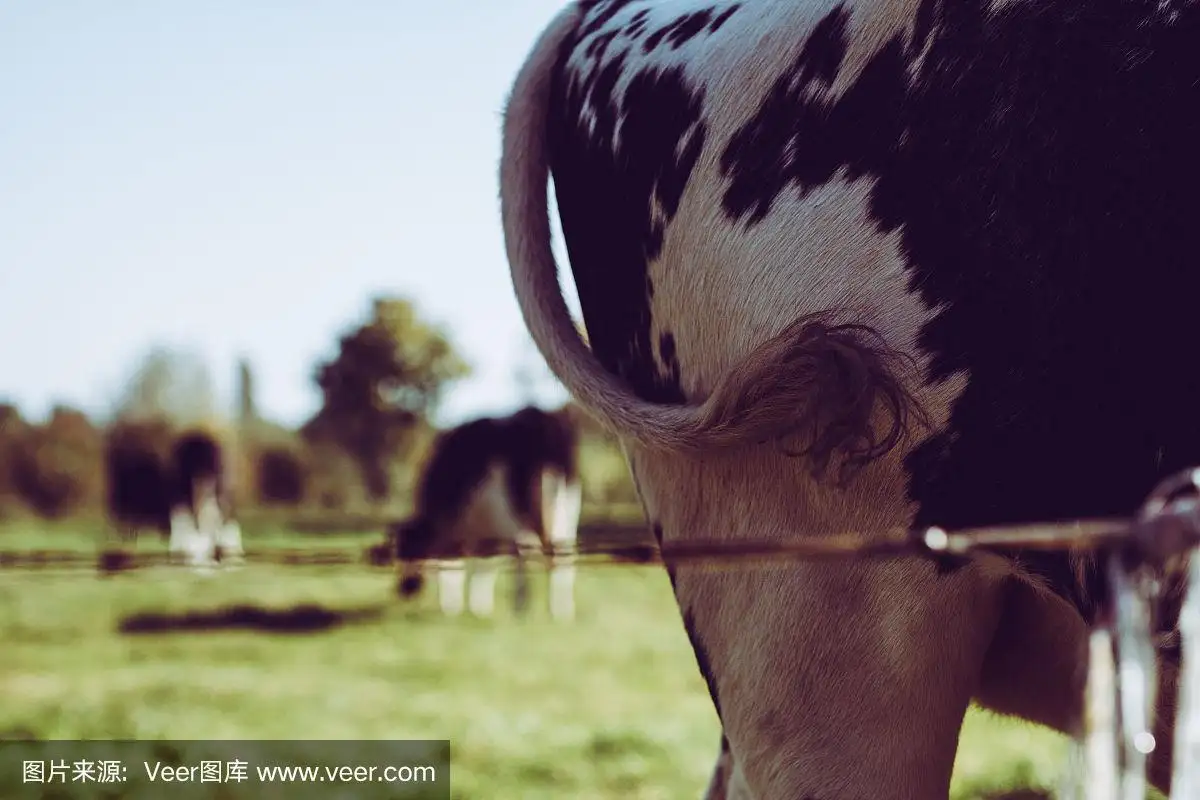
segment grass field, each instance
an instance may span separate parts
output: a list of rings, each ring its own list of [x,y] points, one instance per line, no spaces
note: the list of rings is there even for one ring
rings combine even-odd
[[[682,629],[666,577],[658,567],[607,567],[583,571],[578,578],[579,618],[573,626],[551,623],[539,601],[533,618],[515,621],[503,609],[496,620],[442,619],[435,611],[432,591],[418,607],[402,607],[393,598],[387,569],[251,566],[210,578],[161,567],[102,579],[91,572],[0,571],[0,738],[77,739],[450,739],[452,751],[452,794],[458,798],[696,798],[707,780],[720,736],[717,721]],[[980,798],[1000,789],[1054,785],[1063,758],[1063,740],[1045,732],[972,711],[966,726],[955,774],[954,798]],[[299,622],[322,623],[312,606],[345,615],[343,623],[303,633],[236,629],[239,614],[217,614],[239,604],[280,611],[308,603]],[[151,612],[169,620],[191,612],[191,622],[225,629],[121,632],[121,623]],[[87,538],[61,535],[50,545],[41,537],[0,533],[0,548],[79,544]],[[0,776],[0,798],[19,796],[18,776]],[[247,541],[249,548],[288,539],[279,535]],[[341,546],[362,546],[362,537],[338,537]],[[239,620],[261,623],[243,609]],[[129,792],[108,797],[158,796]]]

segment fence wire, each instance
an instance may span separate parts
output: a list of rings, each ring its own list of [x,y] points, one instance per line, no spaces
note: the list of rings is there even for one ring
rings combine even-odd
[[[850,533],[808,539],[766,540],[692,539],[664,544],[604,542],[586,544],[575,548],[559,547],[547,555],[570,558],[578,566],[703,564],[715,568],[738,566],[755,562],[804,561],[855,558],[891,558],[1026,550],[1094,552],[1127,543],[1134,521],[1118,519],[1097,519],[1056,523],[978,528],[949,532],[937,527],[913,531],[898,529],[873,536]],[[103,572],[118,572],[181,563],[167,552],[136,552],[116,547],[90,553],[68,549],[0,550],[0,570],[64,570],[97,569]],[[283,566],[336,566],[361,565],[384,567],[392,565],[391,546],[386,541],[360,551],[347,548],[309,547],[248,549],[238,560],[241,564]],[[469,551],[440,549],[431,562],[473,557]]]

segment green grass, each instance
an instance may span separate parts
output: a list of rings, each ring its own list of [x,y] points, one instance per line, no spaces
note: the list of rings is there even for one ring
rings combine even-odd
[[[582,571],[578,580],[579,619],[571,626],[546,620],[539,583],[534,617],[515,621],[503,609],[496,620],[444,619],[435,612],[432,590],[418,607],[402,607],[391,597],[391,572],[359,566],[323,568],[255,566],[210,578],[162,568],[103,578],[89,572],[0,572],[0,737],[174,739],[450,739],[454,798],[696,798],[707,781],[719,738],[718,725],[663,573],[657,568],[613,567]],[[1043,731],[972,712],[965,728],[954,783],[954,798],[976,798],[998,789],[1054,784],[1062,760],[1063,740]],[[284,608],[304,603],[379,614],[318,633],[288,634],[239,631],[120,634],[121,619],[139,613],[176,614],[237,604]],[[87,535],[43,537],[37,546],[58,547],[88,541]],[[0,549],[29,543],[31,534],[0,534]],[[0,776],[0,797],[15,797],[16,785]],[[343,547],[360,539],[338,538]]]

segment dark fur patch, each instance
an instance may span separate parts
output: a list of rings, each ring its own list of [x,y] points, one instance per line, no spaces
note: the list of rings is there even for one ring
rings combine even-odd
[[[173,485],[171,501],[172,505],[182,505],[187,507],[194,516],[197,512],[196,493],[199,483],[207,481],[212,482],[223,515],[228,516],[230,512],[227,479],[222,461],[222,448],[212,436],[200,431],[191,431],[180,436],[172,449],[171,472]]]
[[[828,89],[838,77],[848,45],[849,12],[840,5],[813,28],[795,62],[783,71],[761,103],[757,113],[732,136],[721,157],[721,168],[729,183],[722,202],[727,216],[752,226],[764,220],[777,197],[790,186],[800,190],[801,196],[828,182],[842,168],[849,181],[877,171],[893,159],[901,130],[901,112],[906,96],[906,48],[899,40],[888,43],[866,67],[855,83],[840,98],[830,101],[814,89]]]
[[[643,43],[643,50],[647,53],[651,52],[664,42],[673,49],[677,49],[705,30],[713,22],[715,9],[710,8],[684,14],[650,34]]]
[[[203,433],[192,432],[179,437],[173,449],[173,460],[177,473],[181,479],[215,479],[221,471],[221,459],[220,448],[213,438]]]
[[[636,40],[645,32],[648,22],[648,12],[644,9],[635,13],[630,22],[624,30],[625,37],[631,40]]]
[[[731,5],[717,15],[710,23],[709,28],[709,33],[716,33],[741,7],[741,3],[736,3]]]
[[[623,97],[618,96],[616,84],[625,69],[627,53],[612,55],[586,80],[575,80],[564,66],[576,45],[600,28],[589,23],[583,27],[577,40],[566,42],[555,77],[549,127],[549,149],[561,222],[591,346],[604,367],[628,381],[638,395],[657,402],[679,404],[685,400],[677,375],[659,369],[654,361],[650,305],[653,289],[647,263],[660,252],[665,234],[705,142],[707,127],[701,116],[702,93],[687,84],[681,69],[645,70],[634,74]],[[595,109],[596,122],[591,131],[581,123],[584,106]],[[621,132],[621,146],[613,147],[619,120]]]
[[[446,514],[455,513],[465,505],[470,495],[482,484],[493,461],[502,450],[502,435],[495,420],[491,418],[480,418],[440,433],[424,466],[416,489],[415,503],[417,514],[432,521]]]
[[[581,0],[578,4],[581,10],[585,14],[586,20],[580,31],[580,38],[589,36],[603,30],[616,15],[627,8],[639,5],[646,5],[646,0]],[[638,15],[644,19],[646,13],[643,9]]]
[[[513,505],[520,515],[533,516],[531,485],[537,475],[548,466],[556,468],[570,480],[578,479],[578,452],[579,436],[577,426],[564,414],[552,414],[533,407],[527,407],[503,421],[503,435],[505,442],[505,452],[509,468],[509,490]]]
[[[674,336],[670,331],[665,331],[659,337],[659,357],[663,365],[663,369],[667,380],[676,385],[680,385],[680,366],[677,355]]]
[[[934,380],[964,368],[971,378],[945,433],[930,439],[910,461],[912,497],[921,504],[917,522],[959,526],[1131,514],[1154,484],[1168,473],[1200,461],[1200,430],[1194,414],[1200,402],[1200,378],[1179,365],[1193,361],[1188,340],[1200,278],[1194,264],[1195,186],[1200,185],[1200,48],[1200,7],[1188,5],[1173,24],[1158,16],[1153,3],[1132,2],[1104,8],[1065,3],[1011,5],[996,14],[983,2],[943,5],[933,32],[929,59],[904,111],[906,138],[891,166],[880,171],[875,207],[882,227],[901,227],[914,285],[929,304],[945,308],[924,330],[921,344],[932,355]],[[1080,572],[1065,553],[1028,553],[1020,559],[1091,616],[1089,600],[1105,583],[1092,566]]]

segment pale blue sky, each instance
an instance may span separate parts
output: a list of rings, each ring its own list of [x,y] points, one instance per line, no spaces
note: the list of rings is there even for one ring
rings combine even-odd
[[[106,409],[139,355],[155,342],[197,350],[208,359],[224,402],[229,403],[237,355],[245,352],[257,368],[259,408],[282,422],[298,423],[316,408],[312,364],[331,353],[338,332],[364,317],[372,291],[407,294],[430,319],[444,324],[477,372],[451,394],[442,421],[509,410],[521,400],[511,376],[529,341],[512,294],[499,224],[497,175],[500,113],[515,72],[537,36],[565,0],[295,0],[286,3],[261,0],[1,0],[0,15],[0,392],[37,417],[56,401],[94,410]],[[551,384],[543,400],[563,398]]]

